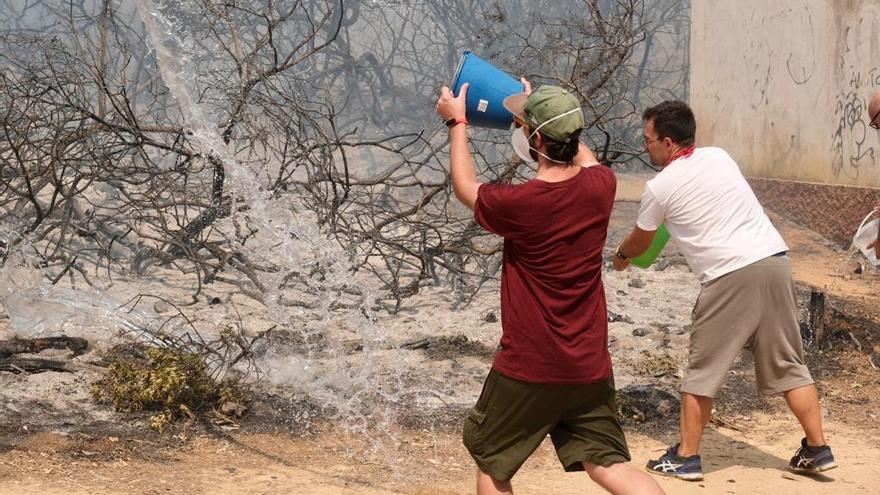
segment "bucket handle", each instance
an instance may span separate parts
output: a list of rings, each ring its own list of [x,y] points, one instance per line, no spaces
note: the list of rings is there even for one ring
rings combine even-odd
[[[880,207],[879,207],[872,209],[860,224],[856,231],[857,232],[859,232],[862,228],[874,214],[880,214]],[[855,239],[854,237],[851,247],[854,247],[854,243]]]
[[[880,213],[880,207],[871,210],[868,214],[863,220],[860,224],[857,230],[858,231],[860,230],[875,213]]]
[[[461,70],[464,64],[467,57],[471,54],[471,50],[465,50],[460,58],[455,72],[454,73],[454,78],[450,87],[453,91],[457,83],[460,76]],[[457,95],[453,93],[453,97],[456,97]]]

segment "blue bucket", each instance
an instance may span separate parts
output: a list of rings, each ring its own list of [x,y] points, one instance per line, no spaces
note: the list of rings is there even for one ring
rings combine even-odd
[[[503,105],[503,101],[507,96],[524,92],[524,86],[519,81],[468,51],[464,51],[452,84],[453,95],[458,95],[461,87],[465,82],[470,83],[466,101],[466,115],[470,124],[475,126],[502,129],[508,129],[513,121],[513,116]]]

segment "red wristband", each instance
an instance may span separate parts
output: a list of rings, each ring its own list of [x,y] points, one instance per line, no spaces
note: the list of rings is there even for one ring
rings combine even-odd
[[[463,124],[467,125],[468,123],[467,119],[465,118],[460,117],[458,118],[451,118],[445,121],[446,126],[450,128],[454,127],[454,126],[459,124]]]

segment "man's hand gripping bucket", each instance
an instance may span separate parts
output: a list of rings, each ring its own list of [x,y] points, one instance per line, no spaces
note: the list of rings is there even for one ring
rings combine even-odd
[[[868,248],[878,237],[878,226],[880,226],[880,218],[869,221],[872,216],[876,216],[880,217],[880,209],[874,209],[863,220],[854,236],[852,245],[858,249],[868,260],[873,266],[880,266],[880,259],[878,259],[873,248]]]

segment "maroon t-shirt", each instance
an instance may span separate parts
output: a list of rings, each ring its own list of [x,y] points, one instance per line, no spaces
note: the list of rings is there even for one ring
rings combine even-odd
[[[487,184],[480,186],[474,211],[476,220],[486,229],[504,237],[501,301],[502,328],[501,349],[495,356],[493,368],[511,378],[534,383],[577,384],[596,382],[611,376],[611,361],[607,346],[607,312],[602,276],[602,252],[616,189],[616,177],[606,166],[592,166],[581,170],[569,180],[553,183],[535,179],[519,185]]]

